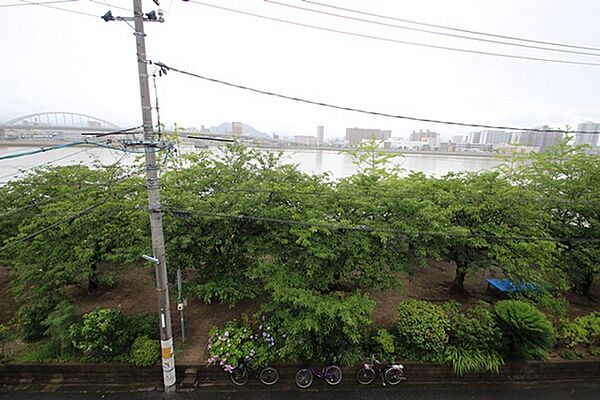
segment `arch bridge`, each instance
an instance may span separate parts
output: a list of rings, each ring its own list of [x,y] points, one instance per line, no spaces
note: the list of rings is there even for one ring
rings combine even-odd
[[[70,112],[55,111],[51,112],[46,112],[31,114],[12,119],[0,125],[0,129],[12,130],[45,131],[64,131],[97,132],[107,132],[121,129],[118,125],[96,117],[84,114]]]

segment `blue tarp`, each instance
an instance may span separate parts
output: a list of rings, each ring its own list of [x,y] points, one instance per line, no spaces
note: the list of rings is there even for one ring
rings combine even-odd
[[[494,288],[503,294],[514,293],[525,291],[540,291],[533,283],[528,283],[526,282],[517,284],[513,282],[509,279],[503,279],[489,278],[485,280],[488,284],[488,285]]]

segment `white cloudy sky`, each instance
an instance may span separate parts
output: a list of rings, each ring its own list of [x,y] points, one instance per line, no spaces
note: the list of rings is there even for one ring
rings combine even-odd
[[[162,0],[166,20],[165,24],[147,24],[148,58],[201,74],[262,89],[354,107],[420,117],[529,127],[543,123],[561,127],[592,119],[600,122],[600,67],[569,65],[500,58],[423,48],[334,34],[245,16],[177,0]],[[133,30],[122,22],[106,23],[100,19],[36,6],[0,7],[0,122],[28,113],[61,110],[90,114],[128,127],[141,123]],[[237,90],[172,73],[158,81],[163,122],[186,126],[215,125],[225,121],[243,121],[265,132],[314,134],[316,125],[326,125],[326,137],[342,136],[346,126],[392,129],[394,136],[407,136],[412,129],[429,128],[447,135],[467,132],[471,129],[396,120],[320,108]],[[321,0],[325,2],[386,15],[540,40],[600,47],[597,25],[600,0],[448,0],[379,1]],[[461,40],[350,21],[291,9],[257,0],[204,0],[209,3],[325,27],[403,40],[539,57],[599,62],[600,58],[525,49]],[[131,15],[126,11],[84,0],[58,5],[65,8],[101,15],[111,8],[114,15]],[[131,9],[130,0],[106,0],[112,4]],[[146,11],[156,8],[151,0],[142,0]],[[315,7],[298,0],[278,0],[292,4]],[[15,4],[21,0],[0,0],[0,5]]]

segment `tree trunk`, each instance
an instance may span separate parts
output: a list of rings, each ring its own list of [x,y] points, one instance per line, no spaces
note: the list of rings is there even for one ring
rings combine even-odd
[[[586,274],[580,281],[577,286],[577,292],[588,297],[590,296],[591,287],[593,283],[594,275],[592,274]]]
[[[464,287],[464,282],[466,275],[466,268],[457,265],[456,273],[455,278],[450,289],[451,292],[456,293],[466,293],[466,291]]]
[[[96,264],[93,264],[93,265],[90,272],[88,276],[88,292],[91,293],[95,291],[99,288],[99,281],[98,277]]]

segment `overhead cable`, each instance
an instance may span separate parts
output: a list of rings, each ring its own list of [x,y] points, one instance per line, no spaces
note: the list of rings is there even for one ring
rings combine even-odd
[[[65,8],[59,7],[38,2],[35,2],[27,0],[19,0],[22,2],[26,3],[30,5],[34,5],[48,8],[65,12],[81,15],[88,16],[99,19],[100,16],[89,13],[84,12]]]
[[[536,40],[534,39],[511,36],[464,29],[442,25],[429,23],[402,18],[393,17],[354,9],[332,5],[324,3],[308,0],[302,0],[304,2],[320,6],[349,12],[359,14],[391,20],[418,25],[425,26],[478,35],[505,39],[524,42],[533,43],[578,49],[600,51],[600,48],[579,45],[575,45],[556,42]]]
[[[389,228],[371,227],[364,225],[347,225],[335,223],[328,223],[314,222],[302,220],[285,219],[239,214],[230,214],[214,212],[205,212],[193,210],[182,210],[165,207],[163,211],[177,216],[196,215],[208,218],[243,220],[250,220],[290,225],[296,225],[325,228],[341,231],[357,231],[371,233],[392,233],[401,235],[407,237],[411,235],[417,235],[447,237],[476,238],[481,238],[494,240],[535,241],[571,242],[600,243],[600,238],[562,237],[527,236],[517,235],[500,235],[469,233],[434,231],[412,231]]]
[[[394,28],[400,29],[414,31],[436,35],[483,42],[539,50],[565,53],[600,57],[600,53],[596,53],[540,46],[523,44],[491,39],[479,38],[465,35],[434,31],[425,29],[411,27],[361,18],[338,14],[336,13],[313,9],[296,5],[281,2],[272,0],[264,0],[265,2],[281,6],[319,14],[332,16],[338,18],[339,18]]]
[[[415,121],[439,124],[480,128],[530,132],[551,132],[558,133],[563,131],[552,129],[525,128],[510,126],[506,126],[465,122],[442,120],[430,118],[425,118],[374,111],[339,105],[301,98],[274,92],[258,89],[205,76],[184,70],[169,66],[160,62],[153,63],[168,70],[212,82],[265,95],[276,97],[298,102],[336,109],[390,118]],[[598,134],[599,132],[580,131],[576,130],[567,133],[577,133]]]
[[[197,0],[189,0],[189,3],[200,5],[234,13],[287,24],[339,34],[393,43],[421,47],[450,51],[490,56],[516,59],[547,62],[563,64],[600,67],[600,63],[547,58],[526,56],[513,54],[491,52],[471,49],[437,45],[433,44],[401,40],[385,37],[358,33],[330,28],[298,22],[290,20],[263,15],[202,2]]]
[[[55,4],[62,3],[75,2],[80,0],[51,0],[49,1],[36,2],[34,1],[17,3],[7,4],[0,5],[0,8],[11,7],[29,6],[36,5],[40,5]],[[23,0],[18,0],[21,1]]]

